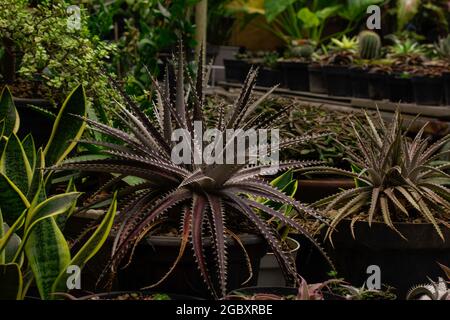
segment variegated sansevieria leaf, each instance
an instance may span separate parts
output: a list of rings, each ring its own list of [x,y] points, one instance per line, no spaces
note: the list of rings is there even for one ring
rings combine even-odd
[[[9,138],[7,142],[0,160],[0,171],[12,181],[19,189],[22,193],[26,194],[28,190],[31,183],[32,175],[32,169],[29,162],[26,154],[22,144],[17,135],[13,133]]]
[[[117,194],[115,194],[109,208],[102,221],[90,238],[86,242],[83,246],[72,259],[68,265],[63,269],[61,271],[53,286],[52,293],[67,291],[67,281],[69,274],[67,272],[67,268],[72,265],[82,269],[85,265],[100,249],[106,240],[109,234],[115,218],[117,207]]]
[[[22,141],[22,146],[31,168],[31,171],[34,172],[35,167],[37,159],[36,158],[36,150],[34,140],[31,134],[28,134]]]
[[[85,128],[85,122],[81,119],[74,116],[77,115],[82,117],[86,116],[86,101],[85,92],[83,86],[79,85],[68,96],[62,106],[54,123],[51,135],[47,144],[44,150],[45,160],[47,166],[58,164],[67,156],[76,145],[76,141],[80,138]]]
[[[41,299],[49,299],[51,291],[52,285],[62,269],[70,262],[70,251],[67,243],[61,231],[58,227],[53,217],[37,222],[26,242],[25,247],[25,253],[32,270],[40,295]]]
[[[0,171],[0,207],[2,211],[3,216],[3,220],[7,222],[9,225],[13,224],[23,211],[30,206],[30,204],[26,197],[12,181],[2,173]]]
[[[23,238],[25,245],[25,252],[33,273],[41,298],[46,299],[50,298],[51,289],[54,282],[62,269],[70,262],[70,251],[67,243],[61,231],[57,225],[54,217],[68,211],[81,193],[73,192],[54,196],[42,202],[35,207],[31,209],[28,215],[25,228],[26,232]]]
[[[4,121],[5,127],[3,134],[6,136],[8,136],[13,133],[17,133],[20,125],[20,120],[19,115],[16,108],[15,108],[12,95],[8,87],[5,86],[2,91],[0,97],[0,121]]]

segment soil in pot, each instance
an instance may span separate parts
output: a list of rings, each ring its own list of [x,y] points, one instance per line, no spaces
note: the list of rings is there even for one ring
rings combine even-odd
[[[324,66],[324,72],[325,70],[328,92],[329,96],[335,96],[350,97],[352,94],[352,87],[350,73],[349,68],[346,66],[332,65]]]
[[[366,99],[369,98],[369,88],[368,81],[367,70],[360,68],[351,68],[350,70],[351,74],[352,96],[356,98]]]
[[[279,63],[282,71],[282,72],[285,85],[291,90],[309,92],[309,76],[308,67],[309,63],[300,61],[298,62],[284,61]]]
[[[290,281],[285,279],[284,275],[275,256],[273,253],[269,252],[261,259],[258,280],[258,286],[272,287],[277,286],[293,286],[293,283],[290,283]],[[292,257],[295,262],[300,248],[300,244],[296,240],[292,238],[287,238],[286,241],[287,245],[292,249],[286,253]]]
[[[366,270],[370,266],[378,266],[380,269],[381,283],[396,288],[396,294],[400,299],[404,299],[407,292],[413,285],[428,282],[428,278],[435,279],[442,275],[442,271],[436,262],[446,265],[450,265],[450,229],[442,228],[446,241],[442,241],[431,224],[421,223],[396,223],[396,227],[408,240],[404,240],[395,232],[381,222],[373,222],[371,228],[365,220],[356,222],[354,228],[356,241],[352,236],[350,230],[350,221],[346,220],[341,223],[333,234],[333,249],[328,241],[326,246],[330,246],[330,253],[338,271],[338,276],[343,277],[354,286],[361,287],[372,274]]]
[[[320,94],[327,94],[328,90],[326,80],[322,66],[319,64],[311,64],[308,66],[309,78],[309,88],[310,92]]]
[[[444,87],[442,77],[416,76],[412,78],[413,90],[416,104],[421,105],[428,105],[433,106],[442,105],[444,98]]]
[[[157,283],[167,272],[173,264],[177,257],[181,241],[178,237],[158,236],[152,236],[137,246],[132,261],[129,266],[118,273],[117,281],[120,290],[137,290],[143,287]],[[154,290],[177,294],[184,294],[206,298],[212,298],[198,270],[197,264],[193,256],[191,248],[186,248],[185,252],[171,276]],[[228,254],[228,290],[239,288],[249,277],[246,257],[241,247],[234,240],[227,244]],[[250,235],[243,235],[239,237],[246,250],[252,265],[253,276],[247,283],[251,285],[256,285],[261,257],[265,255],[267,248],[266,244],[260,236]],[[215,264],[211,243],[207,241],[205,245],[205,253],[210,266]],[[218,278],[212,272],[210,268],[213,279]]]
[[[231,59],[224,59],[225,73],[226,81],[232,83],[243,83],[250,69],[250,64],[247,62],[243,60]]]
[[[373,72],[375,73],[368,73],[367,78],[368,76],[368,88],[369,98],[373,100],[379,100],[388,99],[389,97],[388,87],[387,85],[388,75],[383,73]]]
[[[414,101],[412,83],[410,78],[403,77],[397,74],[395,74],[390,76],[388,81],[389,89],[389,101],[397,103],[410,103]]]
[[[266,67],[259,69],[259,71],[258,76],[256,84],[258,86],[264,87],[268,87],[270,88],[275,86],[278,85],[282,86],[283,84],[283,79],[281,70],[277,68],[276,69],[272,68],[267,68]]]

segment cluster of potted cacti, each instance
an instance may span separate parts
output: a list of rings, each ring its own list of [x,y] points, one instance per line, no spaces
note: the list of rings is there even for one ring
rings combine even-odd
[[[341,39],[331,39],[330,44],[316,50],[312,44],[307,41],[303,41],[296,43],[286,50],[284,56],[278,59],[278,68],[273,65],[272,70],[277,70],[278,76],[272,75],[273,80],[279,79],[280,69],[282,73],[282,78],[277,84],[290,90],[323,94],[331,96],[390,101],[396,103],[415,103],[419,105],[450,105],[450,83],[448,57],[449,59],[450,37],[442,38],[434,45],[423,45],[410,39],[399,39],[392,36],[393,45],[383,46],[383,39],[374,31],[364,30],[356,37],[351,38],[344,35]],[[259,61],[248,59],[242,56],[238,59],[225,61],[227,81],[232,82],[239,82],[243,79],[233,75],[238,73],[238,69],[245,73],[251,65],[259,65]]]

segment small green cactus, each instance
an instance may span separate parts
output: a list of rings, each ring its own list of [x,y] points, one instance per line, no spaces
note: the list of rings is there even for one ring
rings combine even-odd
[[[360,58],[368,60],[372,60],[377,58],[380,56],[381,50],[382,45],[380,36],[376,33],[372,31],[367,30],[360,33],[358,37],[359,41],[359,54]]]
[[[312,45],[306,44],[305,45],[301,45],[292,47],[290,51],[291,57],[310,59],[314,52],[314,48]]]
[[[436,50],[438,54],[441,58],[450,59],[450,35],[449,34],[446,38],[442,38],[438,40],[440,41],[435,45]]]

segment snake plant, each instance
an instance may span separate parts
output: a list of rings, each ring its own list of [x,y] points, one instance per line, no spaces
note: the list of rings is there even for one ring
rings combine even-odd
[[[370,224],[375,220],[382,221],[403,237],[395,226],[396,222],[419,220],[432,224],[440,237],[445,240],[440,225],[446,225],[449,218],[450,200],[450,189],[446,186],[449,182],[449,176],[445,171],[450,167],[450,163],[436,161],[449,151],[438,152],[450,139],[449,134],[431,145],[429,139],[423,137],[427,123],[419,130],[413,139],[408,138],[407,133],[402,131],[403,120],[398,110],[389,123],[385,123],[380,114],[370,117],[366,112],[364,121],[355,120],[352,124],[357,142],[357,150],[353,151],[346,147],[346,152],[354,170],[352,171],[323,166],[306,169],[311,174],[333,174],[346,176],[354,178],[356,182],[356,188],[346,190],[316,202],[313,206],[323,209],[332,219],[328,233],[330,237],[333,230],[343,219],[352,219],[351,227],[358,220],[366,220]]]
[[[42,299],[54,298],[54,293],[68,290],[66,282],[69,275],[67,271],[68,266],[75,265],[81,269],[85,264],[100,248],[110,230],[115,213],[116,201],[112,202],[110,209],[99,226],[78,252],[72,257],[66,240],[56,218],[63,215],[68,216],[72,213],[80,193],[75,191],[73,184],[69,184],[65,193],[54,195],[48,194],[51,183],[51,172],[44,172],[46,164],[54,165],[60,162],[76,146],[72,140],[81,136],[85,125],[83,121],[73,118],[70,114],[85,115],[86,106],[83,88],[79,85],[68,97],[62,106],[53,126],[52,134],[45,148],[36,149],[32,135],[28,135],[21,139],[17,135],[20,119],[11,94],[7,88],[3,89],[0,99],[0,123],[2,127],[2,148],[0,160],[0,298],[23,299],[32,281],[34,281]]]
[[[156,120],[150,119],[122,92],[126,105],[121,105],[117,118],[121,120],[123,130],[107,126],[90,119],[86,119],[89,126],[122,143],[104,143],[100,141],[81,141],[106,147],[103,152],[108,158],[90,161],[67,161],[54,168],[60,170],[75,170],[116,174],[116,182],[128,176],[140,178],[139,183],[118,191],[122,198],[121,208],[117,223],[117,232],[111,259],[104,275],[114,275],[122,261],[143,238],[159,223],[174,219],[176,224],[181,226],[180,234],[181,244],[178,259],[159,283],[171,273],[190,242],[200,272],[207,286],[215,297],[224,296],[227,290],[227,243],[234,235],[244,232],[243,226],[248,225],[257,230],[266,240],[286,273],[298,279],[294,262],[283,250],[284,245],[268,222],[257,214],[257,209],[308,236],[307,232],[296,222],[282,213],[253,199],[259,196],[278,203],[291,205],[299,212],[321,219],[318,212],[303,205],[261,179],[261,169],[267,169],[268,165],[251,165],[248,158],[241,164],[177,164],[172,160],[171,151],[175,144],[171,139],[174,129],[193,130],[195,122],[201,122],[205,128],[203,109],[205,103],[204,92],[205,82],[203,65],[199,64],[195,78],[186,68],[181,48],[176,63],[176,85],[171,87],[167,72],[163,86],[153,79],[157,98],[155,109]],[[225,106],[216,106],[217,129],[224,133],[226,129],[249,129],[270,128],[271,123],[280,113],[271,118],[260,118],[252,115],[253,109],[273,91],[269,90],[263,97],[252,101],[252,90],[256,83],[257,70],[250,70],[240,94],[229,113],[224,112]],[[318,162],[312,161],[288,161],[279,163],[279,170],[301,168]],[[207,261],[204,252],[206,239],[212,239],[216,262]],[[304,136],[286,140],[280,139],[279,148],[287,147],[306,141],[312,137]],[[201,150],[202,146],[192,138],[193,150]],[[216,154],[225,153],[225,148],[219,148]],[[211,269],[216,270],[217,278],[212,276]],[[116,85],[118,92],[123,90]]]

